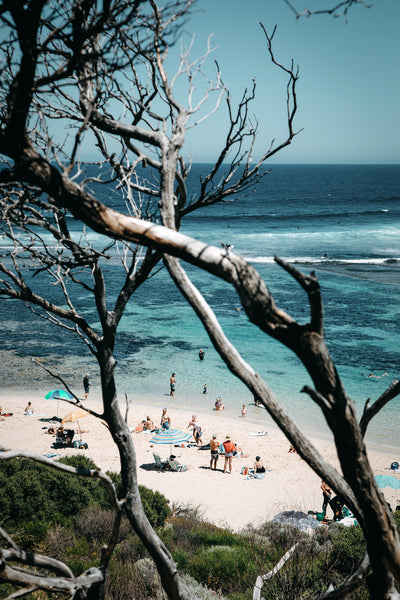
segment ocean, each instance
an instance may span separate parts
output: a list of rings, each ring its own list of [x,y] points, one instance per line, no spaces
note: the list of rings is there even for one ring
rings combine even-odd
[[[260,272],[274,296],[277,305],[301,322],[307,322],[309,310],[305,294],[289,275],[274,263],[274,254],[283,257],[305,272],[315,271],[320,281],[324,306],[326,341],[348,394],[354,400],[359,416],[367,399],[375,400],[400,373],[399,317],[400,261],[400,165],[273,165],[270,172],[252,192],[231,202],[196,211],[185,218],[181,229],[183,233],[213,245],[230,244]],[[162,406],[187,408],[188,414],[212,411],[216,397],[221,397],[226,407],[225,414],[238,418],[243,403],[249,404],[246,419],[253,421],[256,428],[267,428],[272,422],[263,409],[253,406],[251,393],[228,370],[214,349],[196,316],[162,269],[135,293],[120,324],[115,354],[117,359],[116,376],[119,398],[155,404],[155,419]],[[78,394],[82,394],[82,377],[88,369],[92,377],[92,398],[99,394],[99,379],[95,361],[80,341],[70,333],[44,321],[16,302],[2,299],[0,305],[2,378],[2,389],[28,388],[35,394],[60,385],[29,359],[34,357],[66,378]],[[327,435],[327,429],[322,416],[309,397],[299,391],[312,382],[295,356],[250,324],[233,289],[222,281],[189,265],[188,272],[218,316],[226,334],[249,364],[265,379],[300,427],[315,435]],[[391,452],[400,449],[400,397],[391,401],[370,425],[367,435],[368,442]],[[114,258],[106,267],[106,282],[110,308],[122,274]],[[96,312],[85,294],[80,293],[75,299],[91,323],[96,324]],[[189,198],[195,194],[200,176],[208,165],[194,164],[189,183]],[[56,297],[57,291],[51,283],[38,276],[31,279],[40,291]],[[169,397],[169,379],[174,371],[177,381],[175,397]],[[205,351],[205,359],[200,362],[198,354],[200,348]],[[96,242],[100,242],[98,234],[88,232]],[[109,195],[102,190],[104,202],[109,201]],[[0,245],[7,250],[7,242],[3,238]],[[204,383],[208,388],[208,394],[203,394]]]

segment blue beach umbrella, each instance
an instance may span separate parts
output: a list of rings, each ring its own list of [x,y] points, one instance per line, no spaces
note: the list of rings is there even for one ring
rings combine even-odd
[[[191,438],[191,434],[175,429],[171,429],[169,430],[164,430],[160,431],[153,436],[149,441],[150,443],[157,444],[171,444],[170,453],[172,453],[172,444],[175,444],[187,441]]]
[[[44,398],[47,399],[56,399],[57,401],[57,418],[58,416],[59,400],[61,399],[74,400],[74,398],[69,392],[59,389],[55,389],[46,394]]]

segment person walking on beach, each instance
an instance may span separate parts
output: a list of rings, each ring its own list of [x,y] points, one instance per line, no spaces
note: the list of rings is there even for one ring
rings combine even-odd
[[[246,405],[244,404],[243,404],[241,412],[241,417],[244,418],[245,418],[247,411]]]
[[[322,512],[325,517],[326,513],[327,507],[331,498],[331,489],[329,486],[326,482],[322,480],[321,484],[321,488],[323,495],[323,499]]]
[[[170,378],[170,396],[173,397],[174,395],[176,384],[175,372],[174,374],[173,372]]]
[[[163,430],[167,430],[170,429],[171,421],[171,420],[168,414],[167,415],[167,410],[165,407],[162,412],[161,421],[160,423]]]
[[[91,386],[90,382],[90,378],[89,373],[86,373],[86,374],[83,379],[84,395],[84,399],[86,400],[88,396],[90,389]]]
[[[202,428],[197,419],[196,415],[192,415],[192,418],[188,425],[188,427],[192,426],[193,427],[192,434],[197,446],[202,445],[202,441],[201,437],[202,433]]]
[[[229,467],[229,475],[232,471],[232,459],[234,451],[236,450],[235,445],[232,441],[230,436],[228,434],[223,444],[225,455],[224,469],[224,473],[225,475],[227,471],[227,467]]]
[[[211,457],[210,462],[210,470],[216,470],[217,463],[219,455],[219,442],[217,441],[217,437],[214,433],[210,442]]]

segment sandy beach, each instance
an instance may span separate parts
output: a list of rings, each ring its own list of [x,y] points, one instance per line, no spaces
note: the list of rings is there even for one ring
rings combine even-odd
[[[170,455],[170,445],[155,445],[150,443],[152,434],[145,432],[132,434],[136,451],[139,483],[164,494],[172,504],[197,506],[206,520],[238,531],[249,523],[254,526],[285,510],[320,511],[322,503],[321,481],[297,454],[288,453],[289,443],[280,431],[266,417],[266,427],[256,426],[247,419],[227,417],[224,413],[211,410],[209,414],[196,414],[203,428],[202,443],[207,444],[215,433],[221,443],[228,434],[242,450],[243,456],[233,459],[232,474],[223,474],[224,457],[219,457],[217,471],[210,471],[210,451],[189,447],[173,447],[172,451],[179,461],[187,465],[187,471],[178,473],[167,471],[159,472],[154,465],[153,450],[165,459]],[[2,391],[0,395],[1,411],[14,414],[0,421],[0,448],[27,450],[43,455],[53,453],[61,456],[86,453],[102,471],[119,471],[118,453],[107,429],[102,422],[89,414],[79,421],[83,441],[89,445],[87,449],[68,448],[55,450],[50,447],[56,438],[45,433],[49,424],[39,419],[56,416],[57,402],[44,400],[44,394]],[[129,408],[128,425],[133,428],[149,415],[158,427],[162,413],[159,407],[134,402]],[[375,475],[396,475],[389,467],[394,460],[399,461],[400,456],[377,451],[373,449],[368,452]],[[171,419],[171,427],[191,432],[187,427],[193,413],[172,407],[169,411]],[[312,440],[315,446],[325,458],[337,467],[338,463],[333,442],[323,438]],[[261,457],[267,470],[263,479],[249,479],[241,473],[242,467],[252,467],[257,454]],[[400,490],[384,488],[385,497],[394,509],[400,502]],[[60,402],[58,415],[62,417],[74,408],[68,403]],[[99,411],[100,403],[90,397],[86,404],[89,409]],[[30,399],[34,408],[34,416],[24,416],[24,409]],[[74,422],[72,426],[79,440],[79,428]],[[125,404],[121,402],[121,411],[125,414]],[[328,509],[328,519],[333,513]],[[261,432],[267,435],[254,435]]]

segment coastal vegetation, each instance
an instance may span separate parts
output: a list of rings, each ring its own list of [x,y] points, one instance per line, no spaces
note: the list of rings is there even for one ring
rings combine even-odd
[[[100,500],[101,512],[109,501],[112,507],[112,525],[97,528],[104,548],[95,554],[86,524],[96,520],[94,512],[80,520],[71,512],[77,497],[67,497],[65,515],[54,507],[64,529],[71,518],[77,531],[55,530],[50,544],[46,508],[37,506],[41,518],[9,533],[1,529],[0,581],[19,586],[17,597],[39,590],[79,598],[104,598],[110,581],[133,582],[136,577],[132,559],[142,544],[156,565],[161,584],[170,600],[188,600],[198,596],[176,566],[237,599],[257,570],[246,561],[246,540],[213,528],[170,516],[171,531],[157,522],[152,496],[138,487],[134,445],[124,415],[120,412],[115,376],[117,331],[128,302],[133,302],[135,291],[164,267],[201,322],[227,367],[240,379],[280,427],[303,460],[339,495],[356,516],[365,544],[365,557],[359,549],[342,557],[337,548],[334,565],[349,565],[352,572],[333,577],[332,598],[346,597],[356,588],[366,586],[372,600],[396,598],[400,575],[400,544],[396,522],[376,484],[363,441],[370,421],[400,390],[400,383],[394,380],[381,397],[366,405],[360,421],[342,383],[324,336],[324,308],[318,280],[314,272],[305,275],[278,256],[274,260],[298,285],[310,312],[302,324],[277,305],[264,279],[226,243],[218,248],[179,233],[185,215],[250,192],[267,173],[266,161],[295,140],[298,67],[279,63],[272,47],[276,33],[260,26],[269,60],[287,79],[286,132],[281,141],[268,144],[255,162],[253,152],[257,129],[248,114],[256,91],[255,81],[244,93],[235,109],[217,63],[211,78],[202,71],[212,49],[208,45],[201,59],[191,59],[188,49],[182,50],[175,75],[168,76],[169,52],[176,43],[193,6],[191,0],[157,4],[152,0],[65,0],[1,0],[0,15],[3,25],[0,93],[1,126],[0,135],[1,234],[10,246],[0,260],[0,296],[23,303],[34,313],[65,330],[65,336],[76,336],[97,361],[102,387],[102,412],[88,411],[106,424],[118,449],[121,467],[118,480],[91,467],[84,468],[25,453],[25,457],[54,469],[58,475],[81,476],[86,482],[80,492],[90,505],[100,493],[94,482],[105,484],[109,500]],[[290,350],[303,366],[314,384],[301,390],[321,409],[334,437],[341,469],[337,470],[325,460],[282,407],[276,395],[230,343],[210,305],[191,281],[185,262],[227,282],[234,289],[251,324]],[[198,183],[196,195],[188,197],[186,184],[191,162],[183,157],[187,130],[198,125],[224,104],[226,111],[227,134],[214,165]],[[80,148],[96,146],[98,175],[90,178],[78,158]],[[276,548],[284,550],[280,531],[269,556],[265,541],[254,543],[264,564],[277,558]],[[120,261],[120,286],[110,291],[107,285],[108,265]],[[314,549],[316,594],[322,591],[327,564],[322,569],[319,555]],[[73,395],[73,405],[89,409],[58,373],[52,375]],[[298,553],[296,577],[308,577],[303,554]],[[65,495],[57,482],[48,491],[54,503]],[[0,452],[0,463],[22,458],[21,452]],[[22,516],[23,499],[16,484],[10,491]],[[178,538],[201,546],[193,561],[188,545],[178,545]],[[274,594],[282,597],[293,585],[282,580]],[[185,80],[187,96],[183,102],[176,80]],[[229,568],[230,584],[217,566],[222,560]],[[124,570],[116,562],[119,556],[131,556]],[[46,576],[39,575],[31,565],[46,567]],[[207,548],[213,536],[219,541],[214,551]],[[120,541],[126,522],[130,528],[127,538]],[[66,487],[73,496],[77,479]],[[39,481],[35,475],[31,486],[38,491]],[[104,517],[97,507],[98,522]]]

